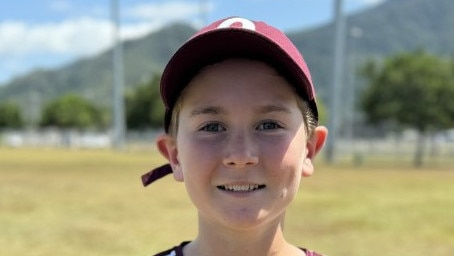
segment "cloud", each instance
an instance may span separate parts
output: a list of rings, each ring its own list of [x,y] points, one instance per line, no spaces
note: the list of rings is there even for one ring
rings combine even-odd
[[[86,17],[56,23],[34,24],[33,25],[22,22],[12,21],[0,23],[0,30],[0,56],[21,56],[38,52],[42,52],[56,54],[69,54],[73,55],[86,54],[90,54],[108,46],[112,31],[110,22],[105,20],[98,20]]]
[[[7,21],[0,23],[0,59],[0,84],[19,74],[23,74],[38,67],[54,67],[60,64],[79,57],[95,54],[105,49],[112,44],[112,27],[110,22],[105,20],[98,20],[86,17],[76,19],[68,20],[58,23],[29,24],[18,21]]]
[[[0,24],[0,57],[22,56],[39,52],[40,53],[71,55],[71,56],[90,55],[96,53],[105,49],[112,44],[112,22],[108,19],[88,17],[79,17],[56,22],[51,22],[34,24],[30,24],[20,21],[5,21]],[[198,8],[197,4],[192,4],[181,2],[170,2],[158,4],[144,4],[133,6],[123,11],[126,18],[130,19],[127,23],[123,23],[120,30],[122,39],[129,39],[143,36],[152,31],[160,28],[167,23],[176,20],[184,19],[188,21],[193,20],[197,18]],[[65,1],[57,1],[53,3],[60,8],[67,6]]]
[[[110,18],[110,10],[106,9],[101,10],[99,5],[95,6],[81,16],[75,15],[78,7],[66,0],[56,0],[51,2],[49,9],[55,12],[73,13],[70,17],[64,20],[39,23],[28,23],[24,21],[12,20],[5,20],[0,22],[0,72],[0,83],[10,80],[12,76],[26,72],[38,66],[55,66],[61,63],[80,57],[93,55],[105,50],[112,45],[113,37],[113,28]],[[122,22],[120,31],[122,39],[129,39],[141,37],[160,28],[165,25],[176,20],[189,22],[195,25],[200,24],[199,9],[199,2],[190,3],[181,1],[164,1],[160,3],[144,3],[125,7],[121,10]],[[208,4],[204,7],[207,12],[213,9],[213,4]]]

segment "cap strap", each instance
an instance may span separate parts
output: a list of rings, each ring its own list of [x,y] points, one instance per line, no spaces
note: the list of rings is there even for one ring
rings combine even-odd
[[[165,164],[148,172],[140,177],[142,178],[142,182],[144,187],[161,178],[162,178],[167,175],[172,173],[172,169],[170,165],[171,164]]]

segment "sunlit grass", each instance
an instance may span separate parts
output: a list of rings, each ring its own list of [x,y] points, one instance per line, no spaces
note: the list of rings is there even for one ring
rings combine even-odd
[[[147,188],[141,186],[140,175],[152,167],[165,162],[154,150],[128,150],[119,153],[106,150],[9,149],[0,147],[0,255],[110,255],[149,255],[195,237],[196,230],[196,214],[185,193],[183,185],[168,177]],[[327,166],[319,161],[315,175],[303,181],[300,191],[288,212],[286,226],[287,237],[295,244],[312,248],[332,256],[383,255],[421,256],[426,255],[449,256],[454,255],[454,169],[448,165],[431,167],[414,170],[407,164],[394,169],[391,164],[354,167],[344,164],[338,168]]]

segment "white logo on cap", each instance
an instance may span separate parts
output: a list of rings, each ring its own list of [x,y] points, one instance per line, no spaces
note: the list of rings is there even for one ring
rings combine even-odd
[[[242,28],[251,30],[255,31],[255,25],[252,21],[239,17],[235,17],[226,20],[221,23],[217,28],[228,28],[232,26],[233,24],[237,23],[241,23],[242,27]]]

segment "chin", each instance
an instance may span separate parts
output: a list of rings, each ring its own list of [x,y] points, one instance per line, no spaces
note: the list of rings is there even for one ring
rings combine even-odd
[[[279,224],[283,218],[285,213],[279,214],[275,214],[271,213],[264,209],[253,210],[249,209],[239,209],[241,210],[233,211],[223,212],[221,219],[223,225],[230,229],[240,231],[251,230],[259,228],[262,226],[269,225],[274,223]]]

